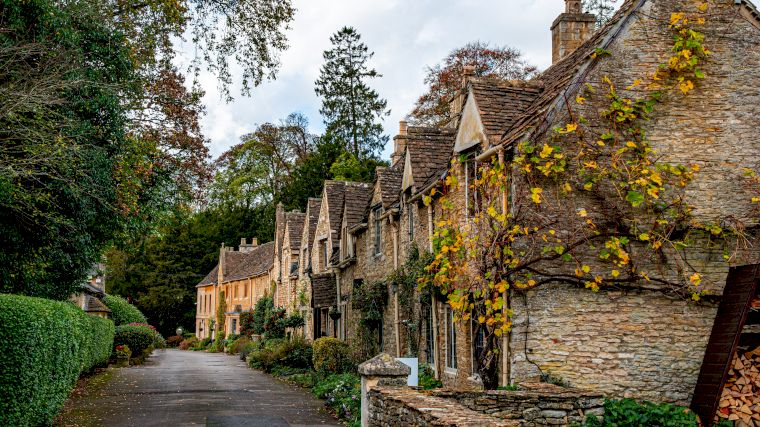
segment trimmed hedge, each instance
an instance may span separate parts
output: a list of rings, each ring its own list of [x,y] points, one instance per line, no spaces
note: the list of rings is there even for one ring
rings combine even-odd
[[[157,333],[148,326],[136,325],[120,325],[115,328],[115,334],[113,343],[114,347],[120,345],[126,345],[131,349],[134,356],[139,356],[149,347],[154,344]]]
[[[50,425],[75,385],[80,374],[107,362],[111,352],[115,326],[110,320],[87,315],[84,311],[70,303],[16,295],[0,294],[0,376],[0,425]]]
[[[131,323],[147,323],[147,320],[143,313],[136,307],[123,298],[115,295],[106,295],[103,300],[107,307],[112,310],[111,316],[116,326]]]

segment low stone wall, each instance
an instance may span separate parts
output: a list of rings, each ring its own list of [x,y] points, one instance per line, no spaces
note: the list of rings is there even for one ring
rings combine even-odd
[[[392,427],[399,426],[457,426],[472,427],[479,426],[517,427],[521,425],[519,421],[501,419],[471,410],[454,400],[439,397],[407,387],[375,387],[368,392],[368,426]]]
[[[498,418],[519,421],[520,426],[570,425],[576,423],[582,423],[590,416],[597,416],[601,417],[604,413],[604,397],[601,393],[564,388],[549,384],[520,384],[518,391],[508,391],[504,390],[467,392],[457,391],[435,391],[429,392],[434,396],[452,400],[474,411],[487,414]]]
[[[559,387],[547,384],[523,384],[518,391],[461,391],[439,390],[423,391],[405,387],[378,387],[368,392],[369,408],[369,426],[518,426],[523,427],[546,426],[568,426],[584,422],[590,416],[602,416],[604,412],[603,405],[604,398],[601,394]]]

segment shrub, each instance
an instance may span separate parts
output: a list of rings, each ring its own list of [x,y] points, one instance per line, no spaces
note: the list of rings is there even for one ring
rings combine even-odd
[[[106,305],[112,311],[111,316],[116,326],[132,323],[146,323],[147,319],[139,309],[125,300],[124,298],[114,295],[106,295],[103,300]]]
[[[441,381],[435,378],[433,369],[429,365],[425,364],[421,364],[418,371],[418,381],[419,387],[425,390],[429,390],[439,388],[441,388],[443,385]]]
[[[191,348],[196,346],[199,342],[199,341],[196,337],[191,337],[180,342],[179,347],[182,350],[187,350]]]
[[[121,325],[116,327],[116,331],[114,339],[114,345],[127,345],[132,351],[134,356],[139,356],[154,343],[156,333],[148,327],[142,326]]]
[[[90,316],[74,305],[69,303],[16,295],[0,295],[0,353],[0,425],[50,425],[72,390],[80,374],[106,362],[110,356],[114,334],[114,327],[111,320]]]
[[[228,353],[233,354],[237,354],[241,352],[242,347],[251,342],[250,338],[246,336],[241,336],[243,337],[239,337],[229,344],[228,349]]]
[[[319,398],[326,399],[326,404],[330,406],[336,413],[340,417],[347,419],[350,425],[358,425],[360,417],[361,401],[360,379],[358,375],[351,373],[346,373],[342,374],[332,374],[318,380],[311,391]]]
[[[174,335],[176,336],[172,336],[167,339],[167,346],[170,347],[178,347],[183,340],[184,342],[184,337],[180,335]]]
[[[260,369],[266,372],[282,375],[290,375],[298,372],[302,372],[311,368],[312,350],[311,346],[302,337],[291,341],[280,339],[266,341],[257,348],[252,349],[248,356],[249,366],[253,368]]]
[[[246,361],[246,360],[248,356],[251,352],[256,350],[260,347],[258,343],[250,342],[249,340],[249,342],[241,346],[239,350],[240,359],[244,361]]]
[[[697,416],[687,408],[677,406],[669,404],[657,404],[650,402],[638,402],[632,399],[623,399],[619,400],[606,400],[604,405],[605,415],[601,422],[593,416],[586,421],[585,426],[601,426],[605,427],[626,426],[675,427],[698,427]]]
[[[265,331],[264,326],[268,317],[269,319],[271,311],[274,309],[273,299],[266,295],[257,301],[253,315],[252,329],[254,334],[262,335]]]
[[[316,370],[321,373],[341,373],[349,370],[351,366],[349,354],[349,348],[346,343],[336,338],[328,337],[323,337],[314,341],[313,348],[313,365]]]
[[[240,329],[241,335],[245,335],[250,336],[254,334],[254,314],[253,310],[249,310],[241,312],[240,317]]]

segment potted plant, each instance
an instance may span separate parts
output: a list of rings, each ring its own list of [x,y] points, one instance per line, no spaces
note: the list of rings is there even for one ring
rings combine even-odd
[[[132,352],[127,345],[118,345],[115,349],[117,364],[116,362],[117,367],[124,367],[129,366],[129,363]]]

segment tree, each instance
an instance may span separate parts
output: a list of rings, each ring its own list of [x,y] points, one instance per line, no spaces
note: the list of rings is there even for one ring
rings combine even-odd
[[[603,25],[611,18],[615,10],[615,0],[583,0],[583,8],[585,12],[595,14],[597,18],[597,27],[601,27]]]
[[[305,161],[315,148],[317,137],[308,131],[308,120],[299,113],[293,113],[278,125],[266,123],[257,127],[255,131],[241,137],[242,142],[222,154],[216,161],[217,173],[210,190],[210,198],[213,205],[242,206],[246,208],[252,208],[256,205],[272,204],[287,183],[288,177],[299,164]]]
[[[76,291],[92,264],[100,260],[103,250],[112,242],[144,234],[196,200],[210,177],[208,151],[197,121],[203,112],[198,89],[187,90],[183,77],[172,64],[176,41],[189,29],[199,53],[194,64],[196,73],[203,62],[219,76],[223,90],[230,86],[229,62],[232,58],[243,66],[243,92],[275,74],[278,52],[286,47],[284,32],[294,13],[289,0],[207,1],[203,0],[157,1],[36,0],[23,2],[0,0],[0,124],[0,258],[0,291],[63,299]]]
[[[583,82],[573,101],[566,103],[567,113],[556,128],[536,132],[531,139],[517,144],[509,166],[497,159],[478,165],[467,163],[477,171],[469,180],[461,161],[455,162],[445,180],[439,202],[443,212],[433,231],[434,259],[428,266],[429,275],[422,280],[444,295],[459,321],[473,324],[473,336],[482,338],[482,349],[476,356],[477,368],[486,388],[493,388],[498,384],[497,372],[502,335],[511,329],[510,296],[545,284],[564,283],[598,292],[603,287],[655,291],[698,301],[705,293],[702,274],[691,261],[706,250],[721,249],[742,239],[741,225],[734,234],[715,224],[702,224],[690,215],[692,210],[685,200],[685,192],[699,167],[668,163],[668,159],[655,152],[642,128],[664,97],[679,103],[679,97],[695,89],[695,82],[704,76],[700,68],[707,55],[699,28],[705,21],[705,8],[693,16],[673,13],[671,26],[675,47],[671,58],[654,69],[649,81],[622,82],[630,90],[621,92],[609,77]],[[468,203],[451,195],[464,193],[467,186]],[[725,261],[738,254],[725,253]],[[642,89],[633,93],[630,89],[641,85]],[[731,224],[721,218],[716,224]]]
[[[495,77],[507,80],[524,79],[530,78],[536,74],[537,68],[527,63],[520,52],[510,47],[492,47],[487,43],[478,41],[469,43],[462,47],[453,50],[443,59],[441,63],[426,69],[424,82],[427,86],[427,90],[417,101],[413,110],[408,116],[408,120],[415,125],[424,126],[439,126],[447,122],[450,116],[449,105],[451,98],[461,90],[465,67],[474,67],[473,72],[475,76],[484,77]]]
[[[322,106],[320,110],[326,126],[325,139],[341,145],[356,158],[378,153],[388,140],[388,136],[382,134],[382,126],[379,120],[391,113],[386,109],[387,101],[379,97],[378,93],[368,86],[368,80],[381,77],[374,69],[369,69],[367,63],[374,54],[368,51],[367,46],[360,41],[360,35],[352,27],[344,27],[330,38],[333,48],[323,53],[324,63],[320,71],[320,75],[315,84],[315,93],[322,98]]]

